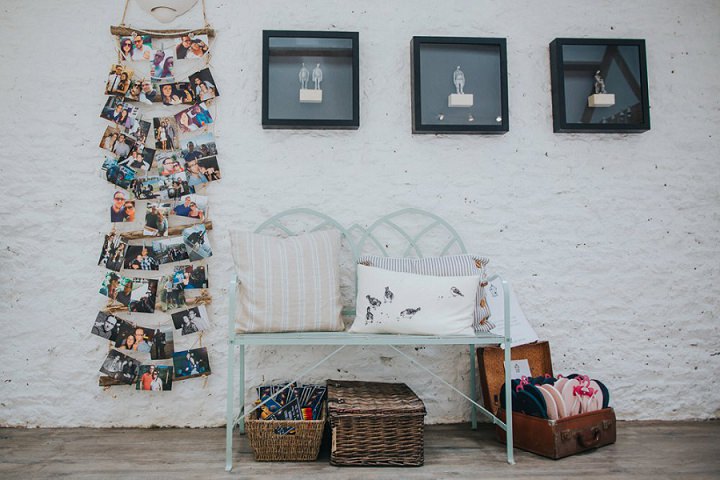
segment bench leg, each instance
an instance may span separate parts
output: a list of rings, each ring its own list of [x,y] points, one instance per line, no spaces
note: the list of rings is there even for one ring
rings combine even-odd
[[[246,345],[242,344],[239,347],[239,360],[238,364],[239,376],[239,389],[240,411],[240,417],[238,422],[239,434],[245,434],[244,416],[245,404],[244,402],[245,396],[245,346]]]
[[[232,461],[232,450],[234,421],[234,387],[233,383],[234,373],[234,345],[228,344],[228,351],[227,359],[228,365],[228,383],[226,397],[226,410],[226,471],[231,471],[233,466]]]
[[[475,349],[475,345],[469,345],[470,355],[470,396],[476,403],[478,399],[476,381],[476,372]],[[477,409],[475,405],[471,403],[471,427],[473,430],[477,430]]]

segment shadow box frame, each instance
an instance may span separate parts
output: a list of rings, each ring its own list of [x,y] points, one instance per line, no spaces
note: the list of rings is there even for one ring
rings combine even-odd
[[[553,131],[557,133],[641,133],[650,130],[650,122],[646,44],[644,39],[571,38],[556,38],[549,45],[550,57],[552,99]],[[592,70],[599,69],[605,76],[618,47],[636,47],[638,51],[636,68],[639,74],[637,79],[632,78],[630,67],[620,53],[616,54],[619,69],[627,84],[639,100],[641,104],[639,110],[642,117],[641,121],[630,123],[588,123],[567,121],[567,111],[566,70],[587,70],[589,75],[592,75]],[[564,46],[607,46],[606,50],[602,60],[599,64],[588,61],[586,66],[581,61],[569,69],[566,64],[563,50]],[[586,104],[583,115],[592,118],[591,108]]]

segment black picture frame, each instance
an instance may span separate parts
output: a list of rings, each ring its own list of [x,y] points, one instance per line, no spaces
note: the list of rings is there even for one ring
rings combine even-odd
[[[262,127],[268,129],[359,129],[359,117],[359,32],[317,31],[263,30],[262,94]],[[316,104],[300,104],[299,100],[293,100],[290,96],[296,87],[299,91],[298,68],[291,76],[289,60],[295,57],[316,61],[323,64],[322,59],[338,71],[342,79],[337,82],[328,102]],[[343,84],[347,87],[347,92],[339,91]],[[337,101],[331,104],[333,98]],[[328,78],[324,72],[323,77]]]
[[[503,134],[509,131],[507,63],[506,38],[456,37],[414,36],[411,41],[412,134]],[[461,108],[450,107],[449,93],[454,93],[453,70],[462,58],[464,73],[467,69],[477,83],[473,85],[468,82],[469,92],[476,96],[481,92],[490,93],[490,99],[480,97],[477,104],[473,98],[472,106]]]
[[[650,129],[646,48],[645,41],[641,39],[604,39],[556,38],[550,44],[551,81],[553,114],[553,128],[555,133],[641,133]],[[589,96],[594,93],[594,73],[599,70],[608,92],[613,94],[613,104],[606,107],[589,107]]]

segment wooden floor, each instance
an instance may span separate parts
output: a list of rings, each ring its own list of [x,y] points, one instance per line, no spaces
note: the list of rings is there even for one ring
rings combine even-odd
[[[310,463],[259,463],[254,461],[245,437],[236,436],[235,467],[231,474],[224,471],[224,429],[0,429],[0,479],[19,478],[27,479],[64,477],[76,479],[91,478],[113,479],[158,478],[271,478],[394,479],[440,479],[547,478],[567,478],[595,480],[614,478],[720,479],[720,422],[682,422],[660,423],[619,422],[617,443],[590,453],[554,461],[516,450],[516,466],[506,465],[504,446],[495,442],[491,427],[483,423],[477,432],[471,432],[468,425],[427,426],[426,433],[425,466],[417,468],[354,468],[330,466],[326,458]]]

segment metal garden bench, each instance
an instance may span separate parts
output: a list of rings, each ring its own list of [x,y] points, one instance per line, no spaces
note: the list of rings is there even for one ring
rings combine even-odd
[[[245,395],[245,350],[247,346],[308,345],[329,345],[338,347],[330,353],[298,374],[293,381],[297,382],[348,346],[387,346],[429,375],[433,377],[471,403],[471,427],[476,430],[478,410],[507,433],[507,462],[513,465],[512,416],[508,415],[506,421],[502,421],[477,402],[475,350],[477,346],[500,345],[505,346],[505,382],[510,383],[510,318],[509,289],[504,279],[504,336],[481,332],[473,336],[440,336],[377,334],[359,334],[343,332],[263,333],[242,334],[235,331],[235,319],[239,281],[234,277],[229,287],[227,416],[226,433],[226,471],[232,470],[233,427],[238,426],[239,432],[244,434],[244,416],[259,407],[246,412],[244,403]],[[341,259],[342,290],[344,305],[352,305],[355,298],[356,273],[355,262],[363,253],[389,256],[420,257],[467,253],[464,243],[456,231],[446,221],[434,214],[416,209],[404,209],[383,217],[366,228],[356,224],[347,229],[329,216],[310,209],[300,208],[284,211],[270,218],[256,229],[256,233],[284,236],[330,228],[339,230],[343,237],[343,254],[346,258]],[[436,373],[399,349],[398,345],[469,345],[470,382],[468,395],[443,379]],[[348,306],[343,309],[343,317],[355,317],[355,306]],[[511,389],[505,389],[507,410],[511,411]],[[239,395],[239,401],[234,400],[236,390]],[[234,358],[237,349],[239,354],[238,361]],[[235,377],[239,382],[239,390],[235,385]]]

